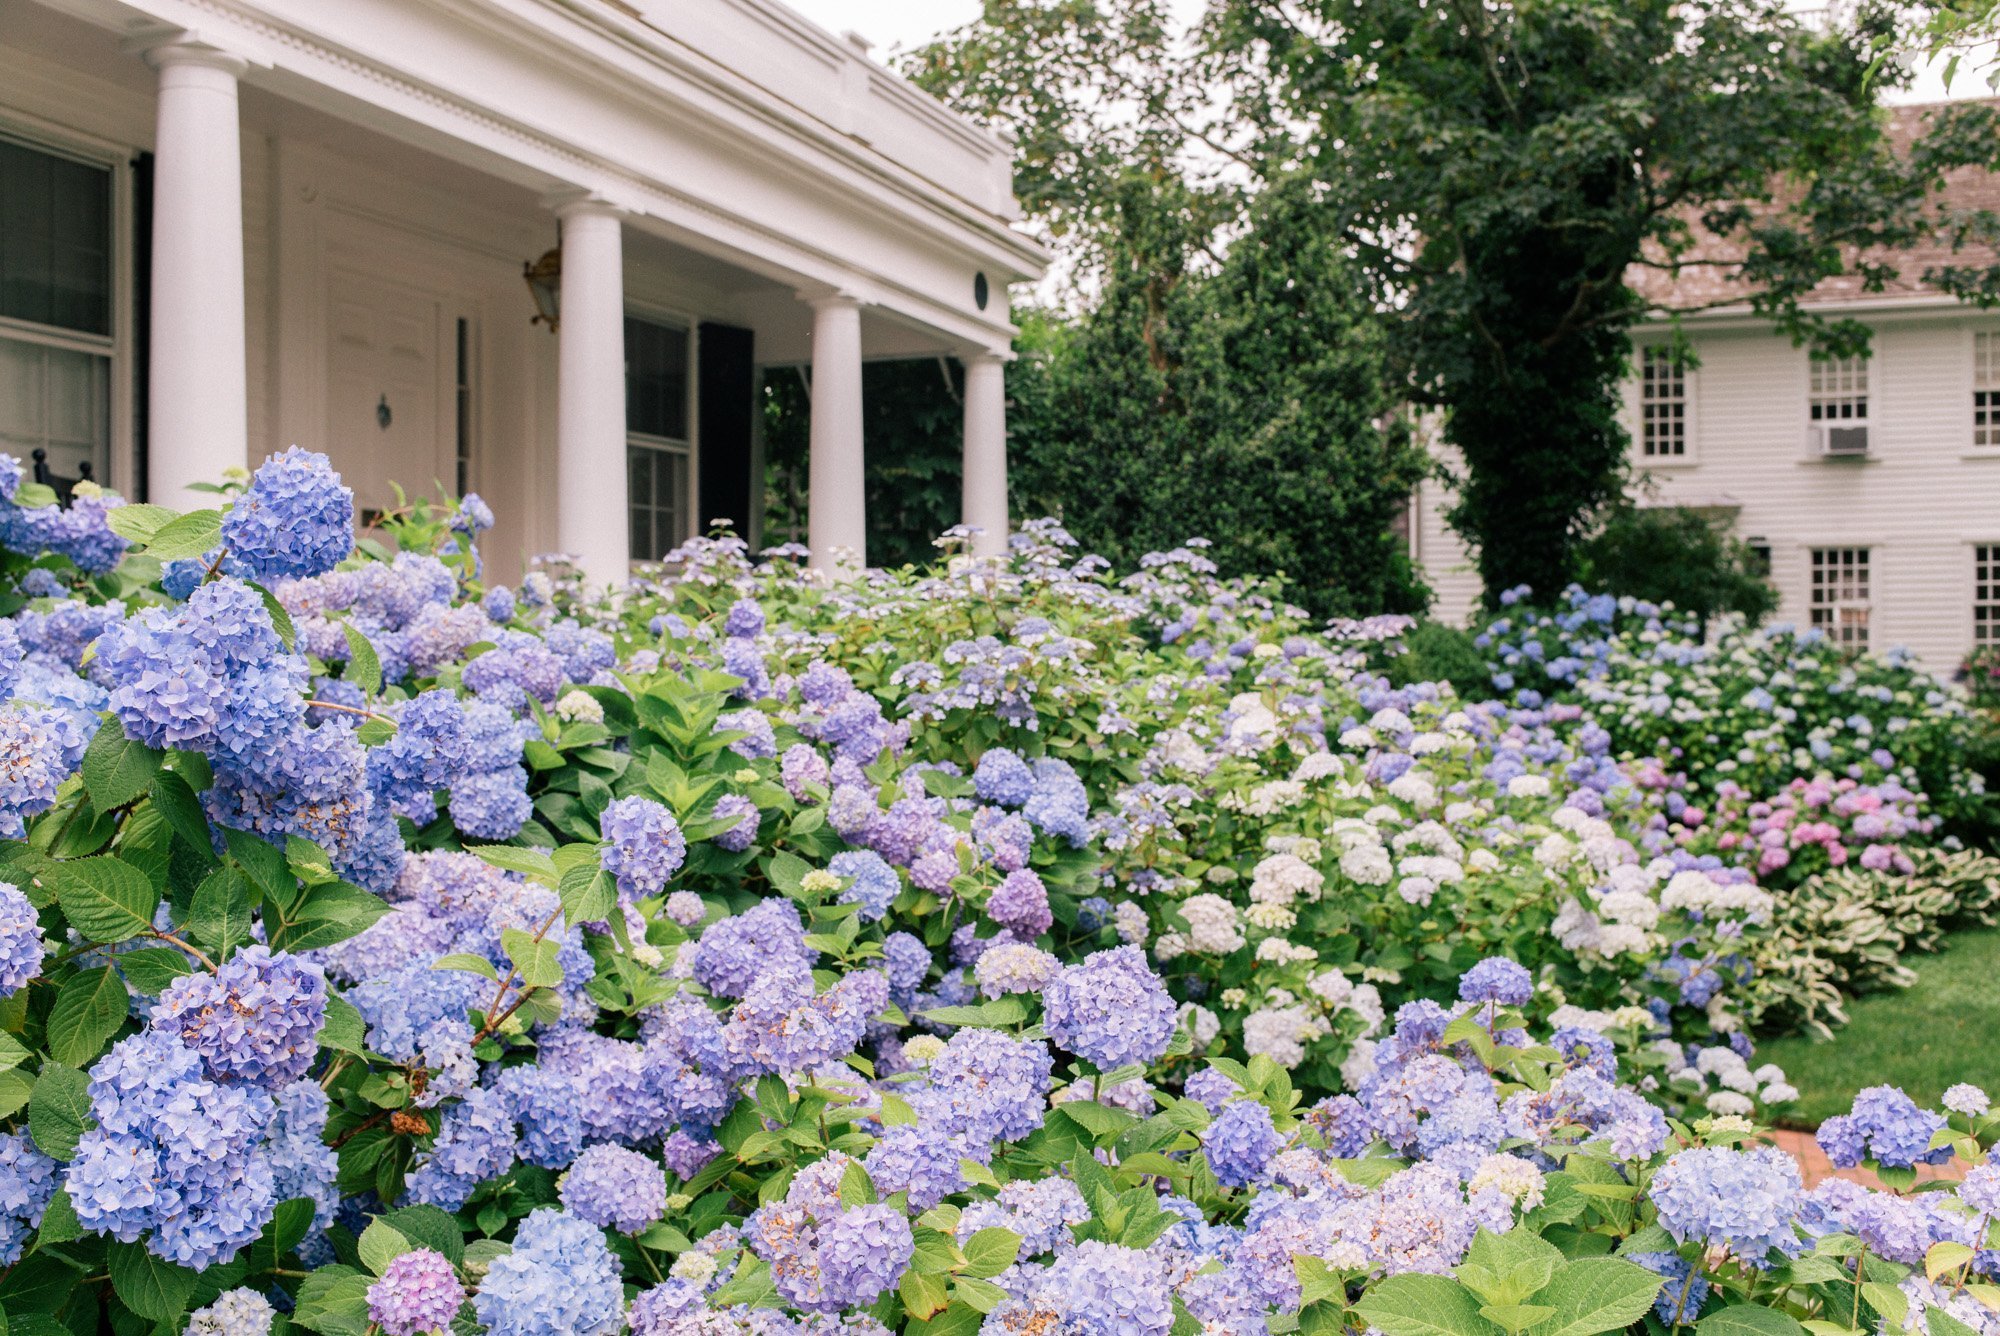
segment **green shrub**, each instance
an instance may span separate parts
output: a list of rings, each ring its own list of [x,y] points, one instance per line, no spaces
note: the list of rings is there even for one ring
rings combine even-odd
[[[1697,510],[1678,506],[1636,506],[1627,502],[1609,511],[1581,548],[1585,587],[1672,606],[1705,622],[1722,613],[1738,613],[1754,626],[1776,609],[1779,595],[1767,581],[1754,551]]]

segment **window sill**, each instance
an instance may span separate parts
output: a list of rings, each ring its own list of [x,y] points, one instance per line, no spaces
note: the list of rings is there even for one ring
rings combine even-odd
[[[1661,469],[1668,470],[1680,470],[1694,467],[1699,463],[1699,459],[1693,455],[1673,457],[1645,456],[1634,456],[1634,464],[1639,468],[1649,470]]]
[[[1843,468],[1877,464],[1883,461],[1883,457],[1876,453],[1871,452],[1863,455],[1843,456],[1817,456],[1796,460],[1797,466],[1811,468]]]
[[[2000,447],[1989,447],[1987,448],[1977,448],[1962,453],[1960,458],[1964,460],[2000,460]]]

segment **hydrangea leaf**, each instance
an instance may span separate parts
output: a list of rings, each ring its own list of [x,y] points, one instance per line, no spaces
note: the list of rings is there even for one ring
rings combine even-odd
[[[336,993],[329,993],[324,1022],[320,1034],[320,1041],[325,1046],[342,1052],[358,1055],[364,1052],[366,1024],[358,1008]]]
[[[490,865],[505,871],[512,871],[545,885],[553,885],[559,880],[558,861],[547,852],[536,848],[502,845],[479,845],[469,847],[467,851],[475,855]],[[589,853],[589,846],[565,846],[565,848],[581,847]]]
[[[66,862],[61,868],[58,897],[68,922],[89,941],[114,944],[151,930],[160,896],[146,876],[132,865],[106,855]]]
[[[1354,1312],[1388,1336],[1502,1336],[1502,1329],[1480,1314],[1478,1301],[1464,1286],[1447,1277],[1419,1274],[1405,1274],[1389,1277],[1373,1287],[1354,1306]]]
[[[976,1231],[961,1247],[967,1262],[962,1275],[980,1279],[995,1277],[1012,1265],[1018,1256],[1022,1241],[1020,1235],[1006,1228],[988,1227]]]
[[[81,1237],[84,1232],[66,1188],[58,1188],[45,1209],[36,1237],[38,1247],[72,1241]]]
[[[177,512],[159,505],[129,502],[106,512],[105,523],[109,529],[135,546],[143,547],[157,535],[160,530],[177,518]]]
[[[219,545],[222,523],[222,511],[205,509],[186,513],[162,525],[145,544],[147,554],[164,562],[203,556]]]
[[[463,1261],[467,1249],[463,1231],[452,1217],[437,1207],[419,1204],[399,1208],[383,1215],[381,1219],[414,1243],[437,1251],[456,1265]]]
[[[129,1013],[130,1001],[126,987],[115,968],[105,966],[79,972],[64,981],[48,1019],[47,1040],[51,1054],[60,1062],[73,1067],[85,1067],[101,1052],[106,1042],[120,1028]]]
[[[1736,1304],[1716,1311],[1701,1319],[1694,1329],[1698,1336],[1802,1336],[1803,1329],[1797,1320],[1782,1312],[1756,1304]],[[1874,1301],[1868,1291],[1879,1288],[1901,1300],[1903,1296],[1892,1286],[1864,1286],[1864,1294]],[[1883,1315],[1900,1327],[1900,1314],[1892,1315],[1885,1312]]]
[[[187,916],[186,929],[198,943],[215,951],[226,952],[250,940],[254,900],[250,880],[235,865],[215,869],[196,889]]]
[[[172,947],[150,947],[123,952],[118,957],[117,968],[134,991],[146,996],[158,996],[177,979],[193,972],[195,967],[184,952]]]
[[[109,1272],[114,1292],[134,1313],[158,1322],[172,1323],[184,1313],[198,1280],[196,1272],[153,1255],[143,1244],[114,1241],[108,1245]]]
[[[197,797],[186,779],[174,770],[163,770],[153,777],[150,789],[153,805],[167,820],[178,837],[190,848],[206,858],[213,858],[209,823]]]
[[[350,623],[342,622],[341,628],[348,646],[350,655],[347,669],[342,680],[351,681],[370,697],[381,692],[383,679],[380,658],[365,634]]]
[[[394,1227],[377,1218],[364,1229],[356,1244],[357,1254],[364,1265],[378,1277],[395,1258],[413,1250],[415,1246],[411,1240]]]
[[[548,934],[539,938],[521,928],[506,928],[502,934],[502,947],[519,975],[521,983],[528,988],[551,988],[562,982],[564,974],[558,959],[560,943]]]
[[[1537,1303],[1554,1307],[1550,1318],[1532,1328],[1530,1336],[1590,1336],[1624,1328],[1639,1321],[1653,1305],[1665,1278],[1632,1262],[1602,1256],[1565,1262],[1535,1297]]]
[[[336,1264],[311,1272],[301,1283],[291,1323],[328,1336],[364,1336],[370,1327],[367,1298],[370,1277],[352,1268]]]
[[[943,1274],[924,1273],[913,1269],[905,1272],[897,1288],[907,1313],[920,1321],[932,1318],[945,1310],[950,1300],[949,1286]]]
[[[121,724],[114,715],[99,727],[82,758],[81,771],[85,788],[98,810],[107,811],[124,806],[144,794],[163,763],[165,753],[127,737]]]

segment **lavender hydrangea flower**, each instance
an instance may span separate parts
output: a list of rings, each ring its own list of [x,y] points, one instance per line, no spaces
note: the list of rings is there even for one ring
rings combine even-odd
[[[727,852],[740,853],[750,848],[757,838],[761,823],[761,812],[755,803],[745,796],[737,794],[726,794],[717,800],[712,813],[713,819],[721,822],[735,818],[735,824],[711,836],[713,844]]]
[[[309,1069],[317,1053],[318,1036],[326,1015],[327,985],[319,965],[257,944],[240,951],[212,974],[200,973],[180,977],[169,986],[152,1012],[155,1025],[173,1032],[200,1057],[215,1079],[275,1086],[299,1079]]]
[[[419,1336],[448,1329],[464,1301],[466,1293],[449,1258],[429,1248],[417,1248],[393,1258],[367,1292],[369,1319],[380,1326],[385,1336]]]
[[[658,895],[686,860],[686,840],[672,814],[659,802],[636,795],[611,802],[600,819],[600,828],[607,845],[603,853],[603,867],[615,877],[621,899],[629,901]]]
[[[1671,1157],[1655,1174],[1650,1191],[1661,1225],[1680,1242],[1698,1240],[1710,1246],[1723,1247],[1748,1265],[1761,1266],[1771,1251],[1795,1252],[1799,1244],[1791,1223],[1799,1212],[1802,1184],[1798,1163],[1783,1151],[1770,1147],[1746,1150],[1708,1147],[1682,1151]]]
[[[1018,754],[1003,748],[993,748],[983,753],[973,771],[974,790],[982,800],[1005,807],[1018,808],[1027,802],[1033,790],[1033,777],[1028,765]]]
[[[989,898],[985,912],[994,922],[1023,939],[1031,940],[1048,931],[1054,922],[1046,889],[1037,873],[1024,868],[1009,873]]]
[[[1067,967],[1044,991],[1044,1024],[1052,1042],[1107,1072],[1129,1064],[1148,1065],[1165,1054],[1176,1028],[1177,1006],[1138,948],[1128,946],[1095,953],[1080,964]]]
[[[39,1226],[43,1214],[57,1187],[58,1163],[37,1149],[24,1131],[0,1134],[0,1265],[11,1266],[20,1259],[28,1240]]]
[[[1462,1000],[1477,1003],[1494,1002],[1504,1006],[1517,1007],[1526,1005],[1533,995],[1534,985],[1530,973],[1519,964],[1503,957],[1488,957],[1475,964],[1460,978],[1459,995]]]
[[[578,1218],[628,1235],[636,1234],[666,1214],[666,1176],[659,1164],[650,1158],[619,1146],[606,1144],[590,1147],[578,1155],[562,1182],[559,1194],[563,1207]]]

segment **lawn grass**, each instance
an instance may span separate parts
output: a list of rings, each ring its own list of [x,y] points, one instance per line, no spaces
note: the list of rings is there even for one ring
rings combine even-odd
[[[1954,933],[1943,953],[1911,961],[1919,980],[1908,990],[1867,995],[1849,1004],[1850,1023],[1826,1043],[1796,1036],[1759,1043],[1756,1061],[1780,1064],[1803,1097],[1780,1113],[1781,1123],[1811,1127],[1830,1115],[1846,1112],[1859,1089],[1883,1083],[1901,1086],[1922,1105],[1935,1108],[1944,1088],[1965,1080],[2000,1095],[2000,929]]]

